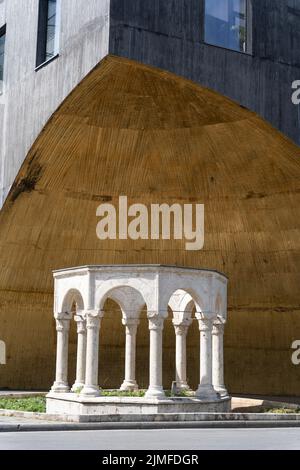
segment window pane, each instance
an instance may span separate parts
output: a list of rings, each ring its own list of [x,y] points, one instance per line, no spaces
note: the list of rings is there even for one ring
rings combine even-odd
[[[39,18],[38,29],[37,52],[37,57],[36,64],[37,66],[41,65],[56,55],[58,51],[57,50],[58,45],[57,42],[58,16],[59,16],[57,11],[59,3],[57,0],[39,0]]]
[[[205,42],[214,45],[219,46],[238,51],[246,52],[247,22],[247,0],[205,0]]]
[[[55,44],[56,22],[56,0],[49,0],[48,3],[47,25],[47,29],[46,50],[46,61],[55,55]]]

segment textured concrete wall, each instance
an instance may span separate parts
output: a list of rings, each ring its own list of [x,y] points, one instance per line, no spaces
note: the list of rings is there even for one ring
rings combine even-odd
[[[109,22],[109,0],[76,0],[76,9],[74,0],[62,0],[61,5],[61,18],[59,58],[35,72],[38,13],[38,0],[28,0],[21,2],[17,0],[1,0],[0,5],[0,27],[7,22],[6,50],[5,59],[5,92],[0,98],[0,154],[1,158],[0,191],[0,206],[16,176],[23,161],[29,149],[47,121],[62,101],[81,80],[108,52]],[[5,121],[1,127],[2,117]]]
[[[1,371],[0,386],[14,388],[49,388],[54,379],[56,338],[53,316],[53,285],[52,270],[79,265],[157,263],[218,269],[229,276],[228,319],[225,334],[225,358],[226,384],[231,392],[276,395],[298,395],[300,388],[300,367],[291,363],[291,343],[300,337],[299,293],[300,277],[300,158],[300,149],[262,120],[226,99],[178,77],[121,58],[107,57],[74,91],[49,122],[30,152],[0,215],[0,314],[1,338],[7,344],[7,364]],[[117,208],[120,194],[127,195],[130,203],[173,203],[200,202],[205,204],[205,241],[203,251],[186,251],[183,240],[98,240],[96,233],[96,210],[101,202],[110,202]],[[109,307],[102,326],[100,344],[100,384],[107,387],[118,387],[124,379],[124,333],[119,310]],[[149,331],[144,319],[138,331],[137,377],[141,386],[148,386]],[[164,328],[164,383],[167,388],[174,379],[174,329],[169,315]],[[199,381],[199,331],[194,320],[188,340],[188,378],[194,389]],[[70,378],[75,371],[75,325],[73,321],[70,352]]]
[[[300,0],[253,0],[253,56],[203,44],[203,16],[204,0],[111,0],[110,53],[126,57],[165,69],[186,77],[226,95],[259,114],[300,145],[300,106],[293,105],[291,101],[291,85],[293,81],[300,78]]]

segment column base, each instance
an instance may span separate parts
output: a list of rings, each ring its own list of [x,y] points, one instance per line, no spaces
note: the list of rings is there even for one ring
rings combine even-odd
[[[71,392],[80,393],[81,393],[82,389],[83,389],[85,384],[83,384],[85,383],[75,382],[71,389]]]
[[[196,392],[195,396],[198,398],[206,400],[216,400],[220,398],[220,396],[215,390],[213,386],[209,384],[200,384]]]
[[[135,391],[139,389],[137,382],[134,380],[124,380],[120,388],[121,391]]]
[[[158,399],[165,398],[165,394],[163,388],[158,386],[156,387],[149,387],[145,395],[145,398],[153,398]]]
[[[229,395],[227,389],[226,390],[225,386],[214,386],[215,391],[223,398],[228,397]]]
[[[191,390],[188,384],[186,383],[188,382],[182,382],[178,381],[177,383],[176,381],[176,389],[180,391],[187,391]]]
[[[65,382],[54,382],[54,383],[51,389],[51,392],[56,393],[68,393],[70,390],[69,385]]]
[[[86,385],[85,385],[83,389],[81,391],[80,396],[87,397],[96,397],[101,396],[101,392],[98,386]]]

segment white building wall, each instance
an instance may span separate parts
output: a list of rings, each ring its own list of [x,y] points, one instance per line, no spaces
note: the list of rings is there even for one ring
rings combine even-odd
[[[0,206],[1,208],[1,203],[2,197],[1,199],[2,190],[1,192],[2,184],[2,162],[3,142],[3,135],[4,115],[4,108],[5,110],[3,97],[0,93]],[[5,24],[4,5],[4,1],[6,0],[0,0],[0,29],[3,24]],[[0,91],[1,89],[1,83],[0,85]]]
[[[60,42],[59,57],[35,72],[39,0],[0,0],[0,27],[7,23],[5,52],[4,89],[0,99],[0,208],[3,203],[27,153],[47,121],[60,104],[71,91],[102,58],[108,54],[109,40],[109,14],[110,0],[61,0]]]
[[[4,4],[6,0],[0,0],[0,24],[2,25],[4,21],[4,10],[5,12]]]

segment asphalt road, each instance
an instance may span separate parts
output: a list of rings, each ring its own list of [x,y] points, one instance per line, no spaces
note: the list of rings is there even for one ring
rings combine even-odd
[[[164,430],[108,430],[94,431],[34,432],[0,433],[0,450],[133,450],[253,450],[300,450],[300,428],[261,429],[198,429]]]

